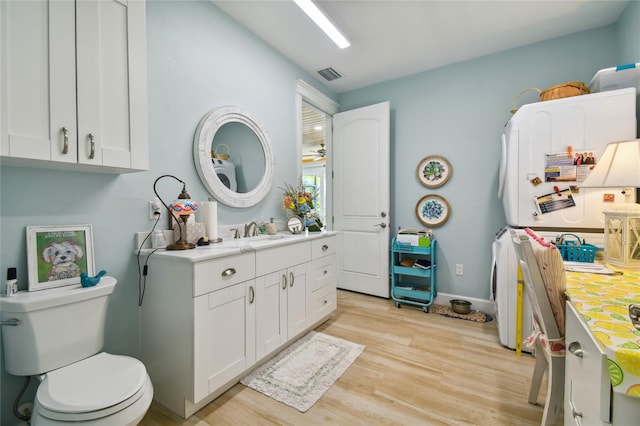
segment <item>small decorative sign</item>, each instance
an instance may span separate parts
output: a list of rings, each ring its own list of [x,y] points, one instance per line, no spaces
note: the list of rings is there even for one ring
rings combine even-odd
[[[36,226],[30,226],[26,227],[27,237],[28,265],[28,290],[32,291],[75,284],[79,284],[81,280],[81,273],[86,273],[90,276],[94,276],[94,260],[92,226],[88,225]]]

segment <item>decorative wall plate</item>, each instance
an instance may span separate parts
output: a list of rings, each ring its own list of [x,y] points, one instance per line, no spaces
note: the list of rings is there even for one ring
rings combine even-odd
[[[432,194],[422,197],[418,202],[416,206],[416,215],[422,224],[432,227],[440,226],[447,221],[450,213],[450,207],[447,201],[442,196]]]
[[[452,171],[450,163],[444,157],[436,155],[428,156],[421,160],[416,171],[418,179],[423,186],[431,188],[439,187],[445,184],[449,178]]]

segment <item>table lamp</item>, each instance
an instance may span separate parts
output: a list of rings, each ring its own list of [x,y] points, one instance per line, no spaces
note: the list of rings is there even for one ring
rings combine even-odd
[[[625,268],[640,268],[640,204],[633,202],[633,194],[636,188],[640,187],[640,139],[626,141],[612,142],[608,144],[602,156],[580,187],[605,188],[625,188],[622,192],[625,196],[625,203],[613,205],[610,209],[603,212],[605,220],[604,227],[604,261],[613,265]]]
[[[165,207],[171,216],[175,220],[178,225],[179,231],[179,239],[173,243],[166,246],[166,250],[178,250],[193,249],[196,245],[192,243],[188,243],[183,237],[183,225],[185,226],[190,215],[195,213],[198,207],[198,203],[192,199],[186,190],[186,185],[183,181],[172,175],[162,175],[155,180],[154,185],[154,193]],[[175,200],[169,205],[166,204],[159,195],[156,189],[156,185],[159,180],[166,177],[170,177],[182,183],[183,187],[181,192],[176,200]],[[182,220],[183,224],[179,222],[176,216],[180,216]]]

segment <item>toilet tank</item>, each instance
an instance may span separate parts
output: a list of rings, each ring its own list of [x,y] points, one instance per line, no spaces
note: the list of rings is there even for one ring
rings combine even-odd
[[[117,282],[115,278],[104,276],[97,285],[85,288],[75,285],[30,292],[19,292],[12,297],[0,297],[0,313],[3,321],[17,319],[20,323],[16,326],[2,326],[2,336],[5,370],[11,374],[21,376],[41,374],[70,364],[93,355],[101,351],[104,343],[104,332],[108,297],[113,291]]]

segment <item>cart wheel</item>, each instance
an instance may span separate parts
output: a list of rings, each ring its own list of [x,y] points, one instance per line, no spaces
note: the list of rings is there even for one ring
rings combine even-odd
[[[401,308],[401,304],[398,302],[396,302],[396,306],[399,310]]]
[[[429,310],[427,306],[425,306],[424,305],[423,310],[426,314],[427,312],[428,314]]]

